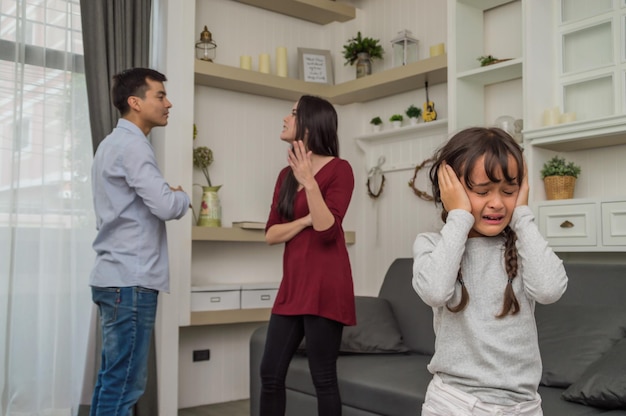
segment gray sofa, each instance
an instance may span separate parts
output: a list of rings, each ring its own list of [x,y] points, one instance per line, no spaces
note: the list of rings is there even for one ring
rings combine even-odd
[[[551,305],[537,305],[536,316],[544,371],[539,391],[542,397],[545,416],[619,415],[626,416],[626,294],[626,265],[576,264],[566,264],[569,279],[568,290],[558,303]],[[411,286],[412,258],[395,259],[388,269],[378,297],[357,297],[357,327],[345,327],[341,354],[338,361],[338,373],[344,416],[412,416],[419,415],[427,386],[433,376],[425,369],[435,348],[431,309],[421,301]],[[287,416],[317,416],[315,393],[310,378],[306,356],[299,353],[293,358],[287,379]],[[259,371],[266,331],[263,325],[252,334],[250,342],[250,381],[251,415],[257,416],[259,412],[260,378]]]

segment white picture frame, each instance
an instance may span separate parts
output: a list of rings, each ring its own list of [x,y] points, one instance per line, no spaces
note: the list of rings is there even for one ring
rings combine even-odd
[[[306,82],[312,82],[332,85],[334,82],[333,75],[333,71],[330,51],[317,49],[303,48],[298,47],[298,57],[299,79],[300,79]]]

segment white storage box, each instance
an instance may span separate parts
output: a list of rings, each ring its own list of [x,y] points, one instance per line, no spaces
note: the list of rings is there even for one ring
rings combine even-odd
[[[207,286],[194,286],[191,290],[191,311],[200,311],[223,310],[240,309],[241,305],[240,301],[241,285],[209,285]]]
[[[271,308],[274,303],[280,282],[266,282],[262,283],[250,283],[242,284],[241,297],[241,309],[266,308]]]

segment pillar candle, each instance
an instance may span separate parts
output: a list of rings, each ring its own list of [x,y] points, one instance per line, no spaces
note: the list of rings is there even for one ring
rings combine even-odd
[[[270,72],[270,58],[269,54],[265,53],[263,53],[259,55],[259,72],[269,74]]]
[[[546,109],[543,114],[543,125],[546,126],[556,125],[560,123],[560,111],[559,107],[551,107],[553,108]]]
[[[434,57],[437,56],[442,55],[446,52],[445,51],[444,43],[440,43],[430,47],[430,57]]]
[[[565,123],[572,122],[576,120],[576,113],[574,112],[570,112],[566,113],[563,113],[560,117],[560,121],[561,123]]]
[[[250,70],[252,66],[252,57],[248,55],[242,55],[244,56],[240,56],[240,68]]]
[[[287,51],[286,47],[278,47],[276,50],[276,75],[283,77],[288,77],[287,62]]]

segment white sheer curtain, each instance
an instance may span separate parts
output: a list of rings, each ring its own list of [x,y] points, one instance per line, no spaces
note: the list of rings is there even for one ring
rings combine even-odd
[[[95,234],[89,177],[92,155],[82,54],[82,38],[79,0],[0,0],[0,414],[4,416],[57,416],[76,415],[81,395],[90,317],[92,309],[88,278],[93,259],[91,243]]]

